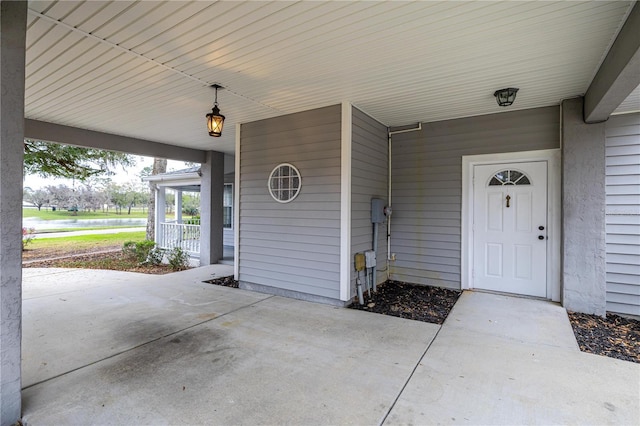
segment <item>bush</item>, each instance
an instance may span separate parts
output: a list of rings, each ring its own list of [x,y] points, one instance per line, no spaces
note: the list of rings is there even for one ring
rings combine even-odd
[[[165,251],[156,246],[155,242],[148,240],[144,241],[137,242],[131,241],[125,242],[123,246],[123,252],[126,257],[136,260],[140,264],[146,264],[157,265],[161,263]]]
[[[178,247],[176,247],[167,253],[168,262],[173,271],[180,271],[188,269],[189,265],[189,256],[187,252]]]
[[[22,250],[24,251],[26,246],[32,242],[35,237],[35,228],[30,228],[22,227]]]

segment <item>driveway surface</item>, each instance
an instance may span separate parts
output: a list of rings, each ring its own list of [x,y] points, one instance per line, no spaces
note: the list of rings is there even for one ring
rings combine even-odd
[[[106,271],[50,269],[24,269],[23,314],[23,420],[26,425],[97,424],[299,424],[521,424],[525,423],[640,424],[640,365],[582,353],[577,348],[565,311],[554,303],[466,291],[443,326],[205,284],[204,279],[232,274],[230,266],[215,265],[162,276]]]

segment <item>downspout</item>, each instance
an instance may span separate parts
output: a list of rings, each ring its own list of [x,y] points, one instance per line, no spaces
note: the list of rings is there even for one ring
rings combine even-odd
[[[406,133],[416,131],[422,131],[422,123],[418,121],[417,127],[413,128],[395,131],[391,131],[391,127],[387,127],[388,135],[388,196],[387,205],[391,210],[392,202],[392,136],[396,134]],[[390,261],[394,260],[391,255],[391,213],[387,217],[387,274],[390,275]]]

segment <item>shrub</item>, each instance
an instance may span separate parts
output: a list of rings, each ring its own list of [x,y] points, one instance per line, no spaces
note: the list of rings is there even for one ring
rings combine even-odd
[[[25,247],[32,242],[35,237],[35,228],[30,228],[22,227],[22,250],[25,250]]]
[[[187,252],[178,247],[176,247],[168,252],[167,256],[170,267],[175,271],[179,271],[186,270],[189,266],[189,256]]]
[[[148,264],[157,265],[161,263],[164,252],[163,250],[156,246],[155,242],[148,240],[138,242],[130,241],[124,243],[123,248],[123,252],[125,256],[131,259],[135,259],[140,264]]]

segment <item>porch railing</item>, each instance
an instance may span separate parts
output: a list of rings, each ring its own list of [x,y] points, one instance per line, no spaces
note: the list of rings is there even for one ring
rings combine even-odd
[[[159,239],[156,243],[159,247],[170,250],[176,247],[179,247],[191,255],[199,255],[200,251],[200,225],[172,223],[165,223],[159,223]]]

